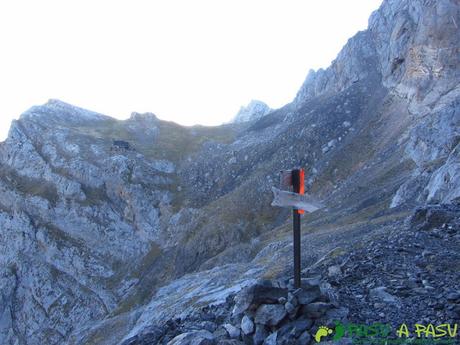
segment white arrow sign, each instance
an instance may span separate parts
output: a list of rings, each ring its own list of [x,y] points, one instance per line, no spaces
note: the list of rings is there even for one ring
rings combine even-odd
[[[274,194],[274,199],[271,205],[273,206],[286,207],[292,207],[296,209],[304,210],[308,212],[313,212],[324,207],[324,205],[320,202],[314,198],[307,194],[300,194],[282,190],[272,187],[272,190]]]

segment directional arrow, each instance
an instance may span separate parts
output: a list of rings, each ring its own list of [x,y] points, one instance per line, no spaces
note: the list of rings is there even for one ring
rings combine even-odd
[[[292,207],[296,209],[300,209],[309,212],[313,212],[317,210],[325,207],[323,204],[313,197],[307,194],[300,194],[282,190],[272,187],[272,190],[274,194],[274,199],[271,205],[273,206],[286,207]]]
[[[286,207],[292,208],[293,216],[293,252],[294,256],[293,260],[294,272],[294,288],[301,288],[301,216],[305,211],[309,212],[313,212],[324,207],[324,205],[313,197],[305,193],[305,171],[302,167],[290,170],[284,170],[280,172],[280,189],[273,187],[274,199],[271,205],[273,206]],[[292,189],[293,192],[288,191]]]

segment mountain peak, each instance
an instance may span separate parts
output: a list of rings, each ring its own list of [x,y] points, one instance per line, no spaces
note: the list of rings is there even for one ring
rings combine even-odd
[[[157,116],[153,113],[149,112],[144,113],[132,112],[130,118],[130,120],[139,121],[154,121],[158,120]]]
[[[370,22],[370,29],[351,38],[329,68],[310,71],[294,102],[272,112],[264,102],[252,101],[240,110],[233,121],[250,124],[209,127],[172,124],[156,120],[152,113],[135,114],[123,122],[56,100],[31,108],[12,127],[10,137],[0,147],[0,344],[107,344],[274,343],[310,343],[317,326],[350,321],[371,325],[385,318],[389,325],[405,320],[410,326],[420,320],[458,320],[460,268],[460,112],[459,27],[460,3],[456,1],[385,0]],[[291,289],[291,210],[272,207],[272,187],[279,185],[279,172],[294,167],[306,168],[305,190],[328,207],[303,217],[304,229],[301,256],[303,289]]]
[[[48,120],[59,120],[72,123],[84,121],[97,121],[110,119],[110,117],[102,114],[79,107],[73,105],[57,99],[50,99],[49,101],[42,105],[33,106],[25,112],[21,114],[20,119],[23,120],[37,119]]]
[[[234,123],[239,123],[251,121],[259,119],[264,116],[271,112],[272,110],[267,104],[261,101],[257,100],[251,100],[247,106],[242,106],[239,111],[236,115],[233,120]]]

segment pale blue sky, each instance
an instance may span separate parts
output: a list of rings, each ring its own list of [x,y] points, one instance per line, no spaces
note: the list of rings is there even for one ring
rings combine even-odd
[[[327,67],[348,39],[358,31],[366,28],[369,14],[378,7],[382,0],[132,0],[128,1],[106,0],[17,0],[0,2],[0,141],[5,138],[11,120],[33,105],[45,103],[51,97],[122,119],[129,117],[131,112],[153,112],[161,118],[189,125],[195,123],[213,125],[230,120],[240,107],[253,99],[261,99],[275,109],[291,101],[311,68]]]

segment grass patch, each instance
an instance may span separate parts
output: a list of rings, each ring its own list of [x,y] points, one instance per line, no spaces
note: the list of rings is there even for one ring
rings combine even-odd
[[[235,126],[226,125],[213,127],[201,126],[185,127],[172,122],[157,120],[155,125],[158,130],[155,134],[146,134],[144,127],[132,120],[119,121],[112,119],[91,127],[75,127],[80,133],[108,141],[112,146],[112,140],[123,140],[128,142],[136,151],[141,153],[149,159],[165,159],[176,162],[199,150],[204,142],[209,141],[213,141],[221,143],[230,143],[235,139],[237,132]]]
[[[91,206],[96,204],[100,204],[104,201],[108,201],[108,198],[105,187],[96,187],[98,188],[87,186],[89,185],[81,184],[81,188],[87,198],[83,201],[80,201],[76,200],[83,206]]]
[[[59,196],[55,185],[45,180],[20,175],[14,170],[9,167],[3,166],[0,169],[0,179],[6,183],[10,187],[25,196],[36,196],[40,197],[49,201],[51,205],[56,206],[59,199]]]
[[[136,268],[127,274],[123,272],[119,272],[115,277],[113,277],[109,283],[110,288],[113,289],[122,279],[138,279],[140,283],[142,279],[148,274],[151,267],[162,253],[161,248],[156,243],[152,243],[150,250],[146,253]],[[152,295],[154,291],[154,286],[150,286],[147,284],[139,284],[140,286],[134,288],[134,292],[128,295],[125,299],[120,302],[115,310],[110,314],[113,316],[119,315],[131,311],[136,307],[145,304]]]

